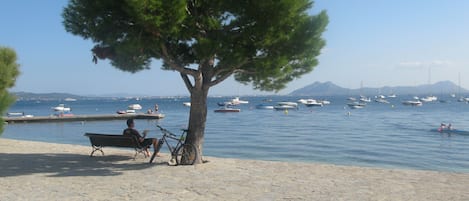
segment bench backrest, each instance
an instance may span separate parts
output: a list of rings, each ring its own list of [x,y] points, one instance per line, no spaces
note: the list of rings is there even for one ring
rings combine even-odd
[[[91,144],[95,146],[101,146],[101,147],[105,146],[124,147],[128,147],[141,148],[140,144],[136,138],[137,137],[120,135],[102,134],[90,133],[86,133],[85,136],[89,137]]]

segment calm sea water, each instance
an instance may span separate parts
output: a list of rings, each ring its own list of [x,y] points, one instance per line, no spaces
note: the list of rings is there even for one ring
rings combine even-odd
[[[274,97],[242,97],[243,100],[248,100],[249,104],[240,105],[241,113],[216,113],[212,111],[218,108],[216,103],[228,100],[233,97],[209,98],[209,104],[204,147],[204,155],[210,156],[266,160],[314,162],[348,165],[445,171],[456,172],[469,172],[469,135],[459,134],[443,134],[429,131],[438,127],[441,122],[450,122],[455,128],[469,131],[469,104],[458,102],[448,96],[438,97],[449,101],[445,103],[436,102],[424,104],[420,107],[403,106],[400,102],[411,97],[399,97],[389,100],[390,104],[372,102],[362,109],[348,109],[346,97],[323,97],[332,103],[323,107],[307,107],[300,105],[299,110],[280,111],[255,109],[255,105],[262,103],[265,98],[272,99],[272,104],[281,101],[295,101],[304,97],[276,96]],[[187,127],[189,109],[182,104],[190,99],[186,98],[156,98],[151,99],[80,100],[66,103],[71,107],[74,114],[113,114],[118,110],[126,109],[129,104],[138,103],[143,106],[143,111],[152,108],[155,103],[159,104],[160,112],[167,116],[160,120],[136,120],[137,129],[151,129],[150,136],[160,137],[161,133],[155,128],[157,124],[177,133],[183,128]],[[81,122],[11,124],[6,126],[2,137],[6,138],[71,144],[89,145],[89,140],[82,135],[86,132],[120,134],[125,127],[125,120]],[[52,115],[51,107],[62,103],[57,101],[19,101],[10,108],[9,112],[22,112],[36,116]]]

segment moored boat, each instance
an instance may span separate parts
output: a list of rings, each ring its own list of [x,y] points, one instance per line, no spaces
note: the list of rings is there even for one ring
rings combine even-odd
[[[237,108],[223,107],[220,108],[213,111],[215,112],[226,113],[236,112],[240,112],[241,110]]]
[[[353,102],[347,103],[347,107],[348,106],[352,109],[360,109],[365,107],[366,105],[367,104],[360,102],[355,102],[357,101]]]
[[[284,102],[278,102],[274,107],[275,110],[283,110],[294,109],[298,109],[298,104],[294,102],[282,101]]]
[[[143,107],[139,104],[132,104],[128,106],[128,109],[131,110],[141,110],[142,108]]]
[[[410,100],[406,101],[403,101],[402,103],[403,105],[414,106],[421,106],[424,104],[419,100]]]
[[[234,98],[229,102],[232,102],[230,103],[234,105],[243,104],[248,104],[249,102],[250,101],[240,100],[239,97],[236,97]]]
[[[306,103],[304,103],[305,106],[310,107],[322,107],[323,105],[323,103],[321,102],[319,102],[313,99],[308,99]]]
[[[63,104],[59,104],[58,106],[54,107],[52,107],[53,110],[59,112],[66,112],[71,111],[71,108],[69,107],[65,107],[65,105]]]
[[[275,110],[285,110],[292,109],[296,109],[298,108],[292,105],[275,105],[277,106],[273,106]]]
[[[263,104],[258,104],[257,106],[256,104],[256,109],[274,109],[274,106],[273,105]]]

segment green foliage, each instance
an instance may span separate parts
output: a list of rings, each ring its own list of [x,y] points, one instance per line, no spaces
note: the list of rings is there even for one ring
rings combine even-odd
[[[15,83],[16,78],[19,74],[19,64],[16,63],[17,57],[15,51],[9,48],[3,47],[0,46],[0,115],[1,113],[0,120],[0,134],[3,130],[3,121],[1,118],[7,109],[16,99],[8,93],[7,89],[13,87]]]
[[[163,59],[163,69],[176,70],[184,74],[190,72],[184,70],[195,70],[209,77],[204,79],[217,83],[217,79],[222,80],[234,73],[236,81],[246,84],[252,84],[256,89],[274,91],[280,90],[290,81],[312,71],[318,63],[316,58],[326,43],[321,37],[328,23],[327,13],[323,11],[316,15],[307,14],[313,4],[310,0],[289,0],[267,1],[233,0],[216,1],[206,0],[120,0],[106,1],[84,0],[71,0],[63,13],[65,29],[71,33],[92,40],[96,43],[93,53],[98,59],[111,59],[111,64],[122,70],[132,72],[148,69],[152,59]]]

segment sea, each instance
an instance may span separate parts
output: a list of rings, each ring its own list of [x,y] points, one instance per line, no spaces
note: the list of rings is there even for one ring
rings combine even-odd
[[[460,102],[448,95],[439,95],[437,101],[425,103],[421,106],[406,106],[401,103],[406,100],[411,100],[412,96],[399,96],[387,99],[389,103],[370,102],[362,109],[352,109],[347,106],[349,96],[304,97],[296,96],[245,96],[239,98],[250,102],[236,106],[242,111],[234,113],[217,113],[213,111],[219,108],[217,103],[228,101],[235,97],[208,97],[208,113],[203,148],[204,156],[275,161],[319,163],[353,166],[441,171],[446,172],[469,172],[469,106],[466,102]],[[162,133],[155,126],[159,125],[178,135],[182,129],[187,128],[190,108],[182,103],[190,101],[189,97],[170,97],[144,98],[106,98],[80,99],[68,102],[56,100],[20,100],[10,107],[8,112],[20,112],[26,115],[43,116],[53,115],[52,107],[63,104],[72,108],[72,113],[76,115],[97,114],[114,114],[119,110],[125,110],[129,104],[139,104],[143,107],[142,112],[153,108],[156,103],[159,107],[159,112],[165,114],[164,118],[157,120],[136,120],[136,128],[140,130],[150,130],[149,137],[161,137]],[[7,124],[1,137],[15,139],[90,146],[89,139],[83,135],[87,132],[113,134],[120,134],[125,127],[125,120],[110,120],[108,121],[87,121],[44,123],[19,123]],[[300,99],[310,98],[327,100],[331,103],[322,107],[308,107],[299,103],[298,109],[281,110],[257,109],[257,104],[269,104],[274,105],[282,101],[296,102]],[[452,124],[453,128],[468,132],[454,133],[442,133],[434,131],[443,122]]]

